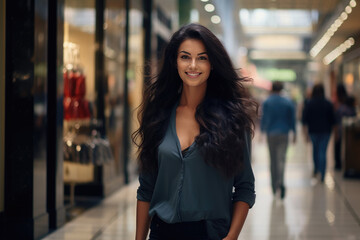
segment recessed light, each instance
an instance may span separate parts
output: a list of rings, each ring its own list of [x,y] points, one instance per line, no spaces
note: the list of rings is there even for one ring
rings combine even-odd
[[[213,15],[211,18],[211,22],[215,24],[219,24],[221,22],[221,18],[217,15]]]
[[[354,8],[356,5],[356,1],[355,0],[351,0],[349,4],[350,6]]]
[[[215,10],[215,6],[212,4],[206,4],[204,7],[204,9],[208,12],[213,12]]]

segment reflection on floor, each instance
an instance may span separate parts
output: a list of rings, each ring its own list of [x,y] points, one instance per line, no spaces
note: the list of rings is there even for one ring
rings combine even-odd
[[[343,179],[341,172],[333,172],[332,147],[328,148],[328,173],[323,184],[312,178],[311,146],[307,144],[299,137],[297,143],[289,146],[285,177],[287,190],[285,199],[281,200],[273,196],[270,187],[269,163],[266,143],[255,138],[253,144],[253,167],[256,179],[257,200],[254,206],[250,211],[244,227],[239,239],[244,240],[280,240],[284,239],[305,240],[360,240],[360,179]],[[45,237],[44,240],[127,240],[134,239],[135,223],[136,189],[138,184],[136,181],[104,200],[97,206],[90,209],[75,219],[53,233]]]
[[[69,196],[67,195],[65,196],[64,197],[64,203],[66,210],[66,222],[69,222],[73,220],[81,215],[86,211],[91,208],[97,205],[101,202],[102,198],[100,197],[92,197],[78,196],[76,197],[76,201],[72,202]]]

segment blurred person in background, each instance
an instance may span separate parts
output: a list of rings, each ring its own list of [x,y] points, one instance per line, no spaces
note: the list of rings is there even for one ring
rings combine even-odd
[[[273,193],[275,196],[279,191],[282,200],[285,196],[284,173],[285,170],[286,154],[288,146],[289,137],[289,133],[293,131],[293,142],[296,143],[296,116],[294,103],[288,98],[281,96],[281,92],[283,88],[283,82],[273,82],[271,95],[267,98],[262,107],[261,128],[261,132],[266,134],[270,157],[271,184]]]
[[[133,139],[139,148],[140,173],[139,178],[140,185],[137,192],[137,209],[136,240],[145,240],[150,226],[150,240],[203,240],[237,240],[249,210],[255,202],[254,177],[250,162],[251,138],[254,126],[253,119],[256,115],[257,105],[250,97],[243,83],[248,80],[237,74],[225,49],[217,37],[208,29],[198,24],[189,24],[176,31],[165,49],[162,66],[158,75],[146,83],[143,100],[139,112],[140,128],[133,134]]]
[[[356,100],[354,96],[349,95],[346,100],[346,104],[349,110],[348,112],[348,116],[352,117],[356,116],[357,112],[356,114]]]
[[[332,103],[325,98],[324,88],[322,84],[317,84],[313,86],[312,95],[310,100],[305,107],[302,118],[302,122],[304,125],[304,129],[305,127],[308,140],[310,136],[313,148],[313,157],[314,167],[313,176],[316,177],[319,173],[320,175],[321,182],[323,182],[325,177],[326,169],[326,152],[331,133],[333,129],[335,123],[335,119],[334,110]]]
[[[335,170],[341,170],[342,166],[341,152],[342,132],[342,119],[345,117],[351,117],[356,115],[355,106],[355,101],[354,97],[348,96],[347,92],[344,85],[340,82],[337,86],[336,92],[337,100],[337,106],[335,112],[336,122],[334,134],[335,136],[334,150],[335,166]]]

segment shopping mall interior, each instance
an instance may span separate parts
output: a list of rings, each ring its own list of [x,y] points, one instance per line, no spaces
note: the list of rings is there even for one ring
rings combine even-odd
[[[131,135],[138,127],[137,108],[141,102],[145,83],[155,76],[160,65],[163,52],[173,33],[187,23],[199,23],[206,27],[220,39],[239,75],[252,79],[245,85],[260,107],[252,143],[251,163],[255,178],[256,201],[249,213],[238,239],[275,240],[283,239],[306,240],[360,240],[360,23],[360,2],[356,0],[41,0],[16,1],[2,0],[0,6],[0,239],[9,240],[96,240],[135,239],[138,174],[137,147],[132,141]],[[280,94],[293,102],[296,118],[296,142],[290,142],[286,154],[285,175],[286,197],[273,194],[271,187],[270,158],[267,141],[260,129],[263,104],[271,93],[273,82],[281,82],[284,88]],[[313,148],[304,128],[303,111],[314,86],[323,84],[326,97],[337,111],[343,103],[339,96],[339,85],[344,89],[354,114],[341,118],[336,129],[341,129],[343,135],[339,143],[335,130],[331,133],[326,156],[326,173],[324,181],[313,175]],[[338,153],[341,167],[335,160]]]

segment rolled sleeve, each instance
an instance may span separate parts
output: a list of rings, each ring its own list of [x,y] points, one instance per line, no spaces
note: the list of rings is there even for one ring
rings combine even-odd
[[[153,193],[155,184],[156,182],[156,176],[155,174],[145,173],[140,173],[139,176],[139,184],[140,184],[137,190],[137,199],[141,201],[150,202],[152,198]]]
[[[250,209],[254,205],[256,196],[254,189],[254,177],[249,174],[242,174],[235,178],[235,182],[234,187],[235,189],[233,195],[233,202],[241,201],[245,202],[249,205]]]
[[[251,138],[250,138],[249,134],[246,134],[246,145],[244,157],[244,162],[243,169],[240,174],[236,175],[234,179],[234,186],[233,199],[232,197],[233,202],[242,201],[248,203],[248,204],[250,208],[254,205],[255,201],[256,194],[255,193],[255,178],[252,169],[250,161]]]

